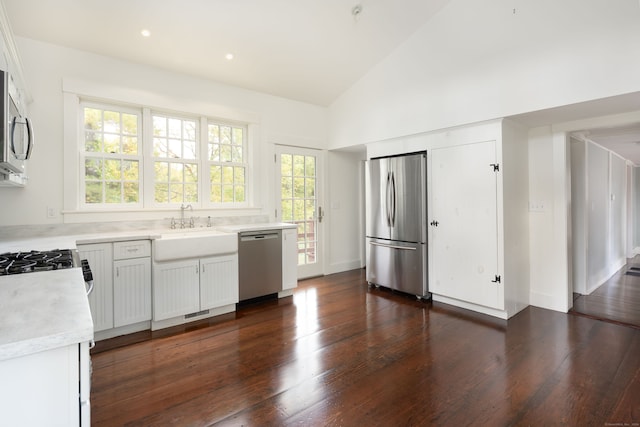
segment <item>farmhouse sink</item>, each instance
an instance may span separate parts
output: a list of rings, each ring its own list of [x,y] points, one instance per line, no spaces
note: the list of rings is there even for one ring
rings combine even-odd
[[[160,237],[153,240],[153,257],[155,261],[167,261],[172,260],[203,257],[237,252],[238,248],[237,237],[236,233],[228,233],[209,229],[200,231],[186,230],[163,232]]]

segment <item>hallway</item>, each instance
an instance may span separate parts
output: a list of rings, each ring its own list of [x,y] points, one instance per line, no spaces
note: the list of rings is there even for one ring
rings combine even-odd
[[[573,314],[630,326],[640,329],[640,255],[628,260],[627,264],[606,282],[589,295],[574,294],[574,305],[569,314]]]

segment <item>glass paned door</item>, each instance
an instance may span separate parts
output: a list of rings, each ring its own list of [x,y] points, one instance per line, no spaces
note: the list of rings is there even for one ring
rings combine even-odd
[[[321,258],[321,244],[322,208],[319,201],[319,175],[320,151],[279,146],[277,152],[276,159],[277,180],[279,200],[276,216],[280,221],[296,224],[297,228],[298,260],[298,278],[309,277],[323,274]]]

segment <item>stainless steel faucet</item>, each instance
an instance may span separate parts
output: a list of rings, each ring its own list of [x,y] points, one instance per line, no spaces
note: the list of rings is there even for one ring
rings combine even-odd
[[[185,210],[189,209],[189,210],[193,211],[193,208],[191,204],[186,205],[182,204],[180,208],[181,210],[180,228],[185,228],[185,218],[184,216]],[[193,228],[194,224],[193,220],[190,223],[190,227]]]

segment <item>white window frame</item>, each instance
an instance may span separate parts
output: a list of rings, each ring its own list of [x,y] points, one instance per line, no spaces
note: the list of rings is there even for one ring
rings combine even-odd
[[[203,118],[201,126],[202,143],[201,147],[202,159],[202,165],[206,170],[206,179],[202,179],[203,189],[202,193],[203,197],[202,203],[205,207],[218,209],[231,208],[240,208],[249,207],[252,194],[252,173],[250,139],[249,125],[245,124],[222,120],[218,120],[210,118]],[[208,159],[208,125],[228,126],[234,128],[241,128],[243,131],[243,141],[242,145],[243,157],[243,162],[215,162]],[[245,171],[244,183],[245,191],[245,202],[212,202],[210,197],[211,191],[211,183],[210,168],[214,165],[240,167],[244,167]]]
[[[256,191],[256,186],[262,187],[261,182],[256,182],[266,171],[261,158],[264,148],[262,148],[261,114],[208,102],[194,102],[192,99],[160,95],[150,92],[132,91],[125,87],[73,79],[64,78],[62,83],[63,99],[64,168],[61,172],[65,183],[64,189],[63,222],[74,223],[125,220],[163,220],[171,216],[177,208],[176,206],[154,206],[150,204],[149,195],[154,196],[146,187],[153,182],[153,169],[147,164],[142,165],[142,180],[141,196],[142,206],[98,206],[81,205],[80,149],[79,144],[83,122],[80,118],[80,102],[92,102],[108,106],[117,106],[142,110],[143,158],[149,158],[151,148],[146,134],[152,131],[150,117],[145,117],[151,110],[181,114],[193,117],[207,117],[215,123],[247,126],[245,161],[248,169],[245,178],[246,203],[240,204],[233,203],[219,204],[208,203],[209,195],[202,186],[210,178],[200,175],[199,184],[199,205],[193,204],[194,210],[200,210],[200,216],[231,216],[265,214],[263,204],[268,203],[268,196]],[[201,139],[203,145],[207,142]]]
[[[76,149],[78,157],[77,172],[77,178],[79,190],[78,201],[78,205],[81,210],[108,210],[139,209],[144,207],[145,203],[144,196],[143,179],[144,171],[143,132],[142,127],[143,121],[141,109],[110,103],[95,102],[90,100],[79,100],[77,109],[78,121],[78,135]],[[85,162],[87,158],[100,157],[106,159],[111,158],[122,160],[134,160],[138,161],[139,168],[138,172],[139,192],[138,203],[86,203],[86,196]],[[84,107],[99,109],[105,111],[115,111],[135,115],[138,117],[137,135],[138,145],[138,154],[134,155],[121,153],[114,156],[109,156],[108,153],[98,153],[94,154],[85,151]]]

